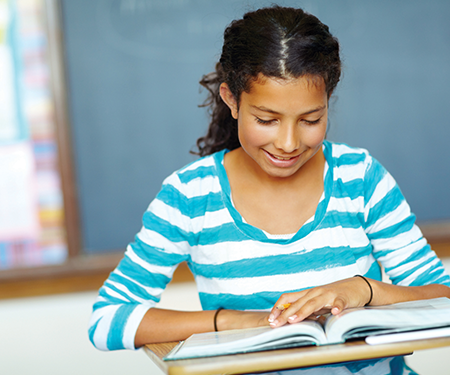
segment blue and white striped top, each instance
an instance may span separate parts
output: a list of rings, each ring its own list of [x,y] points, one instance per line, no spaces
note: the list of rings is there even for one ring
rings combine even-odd
[[[186,260],[195,277],[203,309],[210,310],[220,307],[242,310],[271,308],[282,293],[291,292],[329,283],[359,274],[375,279],[381,280],[380,263],[394,284],[405,285],[421,285],[435,283],[450,285],[450,278],[415,224],[415,218],[392,176],[365,150],[325,141],[323,147],[327,166],[324,175],[324,192],[314,216],[291,238],[276,238],[245,222],[232,203],[229,184],[223,164],[225,150],[200,159],[175,172],[164,181],[162,188],[143,216],[143,227],[128,247],[124,258],[105,282],[99,292],[91,319],[89,333],[91,341],[98,349],[109,350],[125,348],[134,349],[134,336],[140,322],[147,310],[155,305],[178,264]]]

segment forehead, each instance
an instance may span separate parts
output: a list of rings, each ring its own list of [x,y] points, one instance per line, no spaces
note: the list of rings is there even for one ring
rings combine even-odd
[[[291,109],[302,107],[321,106],[326,106],[328,99],[324,81],[322,77],[308,76],[304,76],[297,78],[291,78],[285,79],[261,76],[251,82],[250,90],[242,93],[241,97],[240,104],[248,104],[252,106],[258,106],[287,108],[291,106]]]

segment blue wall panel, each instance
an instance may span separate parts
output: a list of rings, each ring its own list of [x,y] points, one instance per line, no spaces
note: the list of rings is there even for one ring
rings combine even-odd
[[[164,177],[195,158],[189,152],[207,128],[207,117],[204,109],[198,108],[205,97],[205,92],[200,92],[198,82],[202,75],[212,71],[220,53],[224,28],[233,19],[261,5],[270,5],[273,1],[153,0],[62,0],[69,88],[69,101],[84,243],[87,253],[124,248],[139,229],[142,214],[159,189]],[[341,42],[344,65],[343,79],[332,100],[329,139],[367,148],[382,162],[395,177],[420,221],[450,220],[450,201],[447,197],[450,186],[450,149],[447,144],[450,137],[450,102],[447,95],[450,79],[450,2],[445,0],[376,0],[312,0],[308,1],[279,1],[280,5],[299,6],[316,15],[327,24]]]

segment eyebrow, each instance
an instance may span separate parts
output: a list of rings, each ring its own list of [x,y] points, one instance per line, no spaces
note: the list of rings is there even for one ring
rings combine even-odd
[[[261,111],[270,113],[275,114],[282,114],[278,112],[263,106],[257,106],[251,105],[251,107]],[[301,116],[308,115],[313,113],[318,112],[326,108],[326,106],[321,106],[301,114],[299,115]]]

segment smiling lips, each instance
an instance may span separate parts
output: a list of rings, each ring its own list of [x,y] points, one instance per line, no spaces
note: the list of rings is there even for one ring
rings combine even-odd
[[[293,165],[298,159],[301,154],[295,156],[289,157],[282,157],[274,155],[265,150],[264,151],[266,155],[267,155],[270,162],[276,166],[281,167],[289,167]]]
[[[272,156],[279,160],[289,160],[293,158],[293,157],[284,158],[273,155]]]

